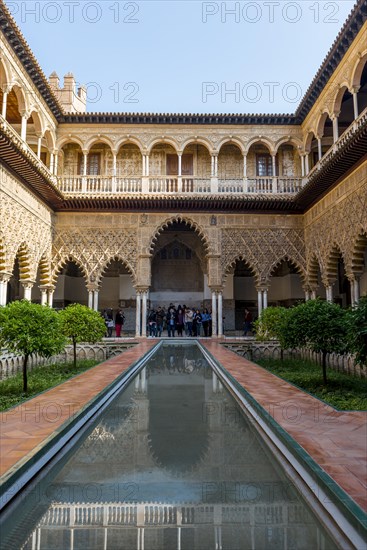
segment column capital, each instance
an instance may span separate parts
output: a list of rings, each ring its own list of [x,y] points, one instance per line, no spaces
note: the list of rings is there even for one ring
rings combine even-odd
[[[30,289],[34,287],[35,281],[31,280],[20,280],[20,282],[24,289]]]
[[[8,94],[12,90],[12,86],[10,84],[6,83],[1,87],[1,88],[4,94]]]
[[[135,289],[137,294],[143,294],[148,292],[149,291],[149,287],[140,286],[136,286]]]
[[[11,272],[7,272],[3,271],[5,272],[0,272],[0,282],[5,283],[6,283],[11,279],[12,275],[12,273]]]

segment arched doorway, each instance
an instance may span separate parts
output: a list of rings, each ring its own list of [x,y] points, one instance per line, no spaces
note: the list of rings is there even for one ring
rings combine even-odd
[[[232,328],[235,328],[234,330],[243,332],[243,326],[245,315],[245,309],[248,309],[252,314],[253,319],[257,318],[257,302],[256,279],[252,269],[246,261],[242,260],[237,260],[230,273],[228,273],[226,280],[225,292],[229,290],[229,287],[233,285],[234,315],[234,320],[232,320],[232,327],[231,326],[231,315],[227,308],[225,312],[225,328],[227,332]]]
[[[210,306],[211,294],[207,286],[205,251],[202,243],[196,232],[185,221],[175,221],[169,225],[159,236],[155,246],[151,269],[152,275],[151,280],[150,299],[152,307],[162,306],[167,307],[171,302],[177,305],[185,305],[190,307],[201,308]]]
[[[269,291],[268,292],[268,306],[277,306],[290,307],[296,304],[300,300],[305,300],[305,294],[302,285],[299,268],[290,261],[284,259],[274,268],[271,274]]]
[[[73,303],[79,303],[86,306],[88,305],[88,293],[87,291],[85,277],[81,268],[74,260],[68,260],[60,271],[58,276],[54,294],[53,303],[54,308],[64,308]]]
[[[98,309],[101,311],[110,309],[113,313],[114,320],[118,309],[122,309],[125,317],[124,328],[124,332],[132,332],[135,327],[136,299],[136,293],[133,285],[133,281],[130,272],[121,259],[113,257],[107,265],[104,271],[100,286],[99,297],[99,302]]]

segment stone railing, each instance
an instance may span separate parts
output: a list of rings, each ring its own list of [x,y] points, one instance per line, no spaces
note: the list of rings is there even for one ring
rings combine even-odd
[[[304,183],[307,183],[312,177],[316,173],[328,163],[339,150],[343,148],[346,142],[363,126],[367,123],[367,108],[362,111],[362,113],[351,124],[343,133],[339,138],[322,157],[315,165],[304,179]]]
[[[281,355],[281,349],[277,341],[271,341],[261,342],[254,339],[243,341],[231,341],[228,339],[224,346],[238,354],[254,362],[261,358],[265,358],[280,359]],[[349,354],[343,355],[333,353],[327,355],[327,367],[337,371],[350,374],[362,378],[367,378],[367,369],[361,367],[356,364],[353,355]],[[284,350],[283,354],[284,358],[300,358],[312,360],[318,365],[322,366],[322,354],[303,349],[304,350]]]
[[[121,353],[137,343],[132,340],[130,341],[108,341],[95,344],[79,344],[77,347],[77,359],[82,360],[89,359],[102,362]],[[13,376],[22,371],[24,357],[10,353],[6,350],[0,350],[0,381]],[[47,359],[34,355],[30,356],[28,363],[28,372],[36,367],[69,361],[73,360],[73,347],[69,345],[65,347],[64,352],[58,355]]]
[[[303,186],[302,178],[290,177],[265,177],[220,179],[216,178],[189,176],[151,176],[147,177],[97,176],[86,175],[88,176],[72,176],[58,177],[58,188],[67,195],[82,195],[87,194],[93,196],[108,194],[142,194],[146,193],[153,194],[242,194],[296,194]]]

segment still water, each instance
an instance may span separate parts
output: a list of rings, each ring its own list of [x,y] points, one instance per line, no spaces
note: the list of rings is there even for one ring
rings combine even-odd
[[[167,345],[162,346],[125,390],[120,393],[77,443],[37,484],[23,492],[22,502],[2,521],[1,548],[8,550],[14,549],[55,550],[62,549],[85,550],[286,550],[330,550],[336,548],[300,495],[282,472],[276,461],[231,396],[221,384],[196,345]]]

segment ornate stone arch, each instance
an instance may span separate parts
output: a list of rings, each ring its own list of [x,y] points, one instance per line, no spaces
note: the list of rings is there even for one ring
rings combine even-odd
[[[27,112],[28,110],[28,104],[25,92],[22,85],[16,81],[11,84],[11,90],[15,93],[17,100],[19,113],[22,114],[22,112]]]
[[[357,88],[360,86],[361,78],[364,68],[367,62],[367,50],[365,50],[362,54],[360,58],[356,62],[354,69],[352,73],[352,87],[356,87]]]
[[[218,153],[219,153],[221,148],[225,145],[236,145],[240,150],[243,155],[245,155],[246,151],[246,147],[243,142],[240,138],[235,136],[230,136],[232,137],[225,137],[218,143],[217,148]]]
[[[9,85],[12,79],[11,74],[11,69],[6,58],[2,57],[0,60],[0,87],[6,86],[10,86]]]
[[[177,141],[172,138],[168,137],[160,137],[153,139],[147,147],[146,149],[147,149],[148,154],[150,154],[155,145],[162,144],[164,144],[171,145],[177,154],[181,148]]]
[[[264,145],[268,148],[270,154],[273,155],[275,151],[275,147],[274,142],[269,139],[269,138],[262,136],[257,136],[253,138],[252,138],[247,144],[244,151],[244,154],[248,154],[250,149],[252,145],[256,144],[256,143]]]
[[[118,153],[121,148],[125,145],[132,144],[136,145],[139,149],[142,155],[145,149],[144,145],[142,144],[138,137],[132,136],[128,136],[130,137],[124,137],[120,139],[116,142],[114,147],[117,153]]]
[[[350,264],[351,262],[351,270],[353,274],[358,276],[362,274],[364,265],[364,254],[367,247],[367,231],[362,231],[358,236],[352,246]]]
[[[267,282],[269,283],[273,272],[280,266],[282,262],[289,262],[292,266],[296,268],[301,278],[303,285],[305,284],[306,280],[306,273],[304,267],[294,258],[288,253],[286,253],[275,261],[270,265],[268,273],[266,277]]]
[[[324,135],[325,129],[325,125],[327,118],[330,118],[330,114],[328,110],[327,109],[321,113],[318,119],[316,126],[316,134],[314,135],[321,137]]]
[[[297,150],[301,149],[303,145],[301,140],[299,138],[291,136],[287,136],[279,139],[275,144],[274,149],[274,154],[278,153],[279,148],[284,144],[292,144],[295,149]]]
[[[347,264],[346,260],[341,247],[336,243],[334,242],[331,248],[327,258],[325,272],[323,275],[323,281],[326,286],[333,284],[337,280],[338,276],[338,261],[341,255],[346,269]]]
[[[43,254],[40,259],[39,264],[38,262],[39,279],[41,287],[42,286],[50,285],[52,281],[51,278],[51,263],[49,257],[45,254]]]
[[[79,137],[75,135],[70,135],[72,136],[66,136],[62,137],[58,140],[57,141],[56,146],[60,151],[66,144],[70,143],[74,143],[78,145],[79,145],[82,150],[85,149],[85,145],[83,142]]]
[[[204,146],[211,155],[213,152],[213,146],[211,142],[206,138],[198,136],[194,136],[196,137],[191,137],[186,139],[181,145],[180,149],[181,149],[182,152],[187,146],[199,144]]]
[[[306,138],[304,142],[304,150],[306,154],[309,154],[311,150],[311,145],[313,140],[316,139],[316,135],[315,131],[310,129],[307,133]]]
[[[113,255],[106,259],[95,274],[96,280],[96,285],[100,286],[105,273],[108,268],[109,264],[113,261],[120,261],[127,269],[134,285],[136,284],[136,273],[127,259],[122,255],[118,253]]]
[[[27,243],[22,242],[18,248],[13,260],[12,270],[13,272],[15,259],[17,258],[19,263],[19,273],[20,277],[19,277],[21,281],[29,280],[33,278],[32,267],[33,260],[32,255]]]
[[[6,271],[6,248],[4,236],[0,230],[0,272]]]
[[[150,253],[154,252],[156,242],[160,234],[170,225],[176,222],[178,223],[182,222],[186,224],[194,230],[197,234],[202,242],[204,247],[205,252],[208,254],[211,249],[210,241],[208,235],[200,225],[189,217],[185,215],[177,215],[168,218],[164,221],[155,229],[150,241],[148,245],[148,249]]]
[[[338,116],[340,112],[343,98],[346,91],[350,92],[348,83],[343,82],[345,83],[341,84],[339,89],[335,96],[334,102],[332,108],[332,113]]]
[[[253,263],[253,261],[248,259],[245,254],[240,254],[237,256],[232,258],[230,261],[223,269],[222,283],[224,285],[228,276],[230,272],[235,266],[238,261],[243,261],[249,268],[253,274],[255,281],[255,287],[260,283],[260,274],[256,267]]]
[[[318,280],[318,275],[319,269],[322,276],[322,271],[321,262],[316,253],[314,252],[308,262],[307,271],[307,285],[311,290],[315,290],[318,286],[319,281]]]
[[[84,146],[87,151],[88,149],[88,153],[92,147],[97,144],[102,143],[108,146],[111,150],[111,152],[115,149],[115,145],[113,143],[107,136],[103,135],[98,135],[100,136],[93,136],[87,140]]]
[[[38,109],[33,108],[31,111],[30,116],[32,116],[34,124],[35,131],[37,135],[43,135],[44,131],[44,123],[43,118],[41,114],[38,110]]]
[[[79,268],[81,272],[86,283],[88,282],[88,277],[87,270],[83,263],[76,255],[72,254],[68,254],[58,261],[56,265],[53,268],[51,274],[52,278],[52,282],[55,286],[60,272],[63,268],[68,262],[72,262],[76,264]]]
[[[55,150],[56,146],[56,142],[54,133],[49,127],[47,128],[46,128],[43,136],[46,142],[47,148],[51,151]]]

